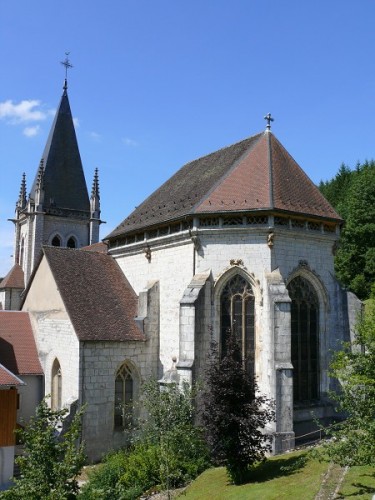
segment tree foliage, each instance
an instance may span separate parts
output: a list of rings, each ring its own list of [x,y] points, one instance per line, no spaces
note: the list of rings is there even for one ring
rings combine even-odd
[[[88,484],[83,487],[81,496],[88,499],[129,498],[138,498],[144,492],[152,488],[167,490],[183,485],[192,480],[208,466],[208,452],[200,429],[194,425],[194,392],[188,384],[182,384],[182,388],[175,384],[171,384],[161,391],[157,381],[153,380],[145,383],[143,387],[143,405],[147,411],[147,418],[143,419],[135,426],[139,429],[134,429],[138,435],[133,444],[127,449],[109,455],[100,469],[92,475]]]
[[[332,427],[330,434],[332,438],[323,448],[323,456],[343,466],[366,465],[375,466],[375,308],[367,310],[365,317],[358,323],[356,339],[354,345],[346,345],[344,350],[336,354],[331,366],[333,374],[341,383],[341,393],[331,395],[337,401],[338,409],[348,417],[340,425]]]
[[[202,419],[205,427],[207,441],[213,458],[215,462],[226,466],[229,475],[233,482],[237,484],[243,482],[246,478],[249,466],[263,459],[265,455],[271,448],[271,438],[264,431],[267,424],[274,420],[275,415],[272,402],[258,392],[256,381],[246,373],[241,357],[241,350],[234,334],[230,334],[227,342],[225,355],[220,359],[217,346],[213,344],[206,374],[204,393],[202,397]]]
[[[357,165],[356,170],[351,171],[343,165],[335,178],[325,183],[320,183],[320,188],[322,192],[346,221],[342,234],[339,247],[335,259],[335,267],[337,276],[341,283],[355,293],[361,300],[370,297],[371,286],[375,281],[375,162],[366,162],[362,165]]]
[[[57,429],[68,412],[66,409],[55,411],[48,407],[44,398],[36,409],[36,414],[25,429],[19,431],[20,440],[24,447],[24,454],[15,459],[20,469],[20,478],[15,480],[15,486],[0,495],[0,498],[9,499],[36,500],[40,499],[59,500],[75,498],[78,491],[77,476],[84,464],[85,458],[83,444],[76,445],[80,436],[82,409],[75,414],[69,427],[63,435],[58,435]]]

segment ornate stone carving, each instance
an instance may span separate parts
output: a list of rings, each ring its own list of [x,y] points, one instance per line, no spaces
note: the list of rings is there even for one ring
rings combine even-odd
[[[230,265],[233,266],[244,266],[243,260],[241,259],[230,259]]]
[[[274,245],[274,236],[275,236],[273,232],[270,232],[268,235],[267,240],[267,244],[269,248],[272,248]]]
[[[197,234],[195,233],[190,229],[189,228],[189,233],[191,240],[193,243],[194,247],[197,252],[201,249],[201,245],[200,240]]]
[[[149,263],[150,261],[151,263],[151,249],[149,245],[147,245],[144,249],[145,256]]]

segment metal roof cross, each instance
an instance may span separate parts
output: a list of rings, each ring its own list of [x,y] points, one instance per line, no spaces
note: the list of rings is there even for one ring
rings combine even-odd
[[[274,118],[272,118],[270,113],[268,113],[264,118],[267,122],[266,130],[270,130],[271,126],[271,122],[274,121]]]
[[[68,57],[70,53],[71,52],[65,52],[65,56],[66,56],[65,60],[60,62],[64,67],[65,65],[65,77],[64,90],[68,89],[67,88],[67,75],[68,69],[73,68],[73,66],[70,62]]]

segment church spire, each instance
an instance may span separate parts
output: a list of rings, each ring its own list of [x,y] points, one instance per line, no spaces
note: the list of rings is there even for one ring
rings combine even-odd
[[[50,132],[42,157],[44,164],[43,184],[44,192],[43,210],[47,212],[52,208],[73,211],[86,212],[89,217],[90,203],[74,125],[67,92],[64,84],[64,90]],[[30,197],[35,201],[36,192],[38,183],[38,172],[31,190]],[[66,65],[70,64],[67,60]]]

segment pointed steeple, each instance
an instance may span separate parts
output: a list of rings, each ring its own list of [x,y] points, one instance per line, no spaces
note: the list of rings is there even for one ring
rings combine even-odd
[[[48,214],[49,208],[55,208],[90,212],[90,204],[80,155],[70,106],[67,91],[67,86],[64,84],[63,94],[53,123],[50,132],[42,157],[44,164],[43,184],[44,194],[43,208]],[[31,190],[30,196],[34,201],[38,187],[39,175],[38,171]]]
[[[93,182],[92,187],[91,196],[90,200],[91,212],[94,212],[99,211],[100,214],[100,200],[99,183],[98,168],[95,169],[95,170]]]
[[[99,242],[99,229],[100,225],[103,221],[100,220],[101,211],[100,206],[99,178],[98,171],[98,167],[95,170],[91,193],[90,204],[90,208],[91,212],[90,215],[90,245]]]
[[[26,188],[26,174],[24,173],[23,172],[21,184],[18,201],[17,202],[17,208],[21,209],[21,210],[25,208],[27,203]]]

